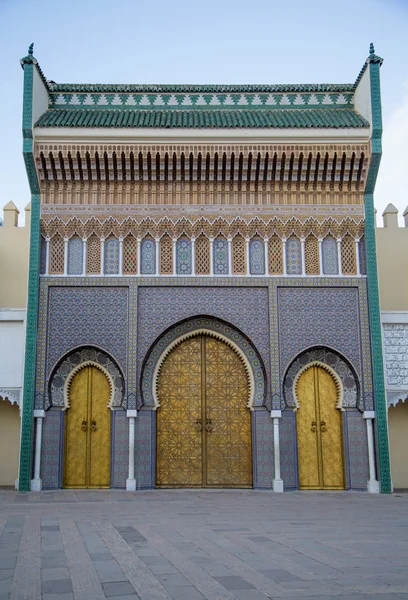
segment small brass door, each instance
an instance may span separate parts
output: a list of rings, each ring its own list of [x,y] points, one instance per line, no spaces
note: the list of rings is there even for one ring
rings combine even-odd
[[[248,382],[244,365],[236,353],[222,341],[204,335],[189,339],[177,346],[164,361],[159,378],[158,393],[160,404],[157,415],[156,484],[160,487],[252,487],[252,459],[250,410],[246,407],[248,395]]]
[[[73,379],[70,388],[70,406],[66,414],[65,435],[64,488],[106,488],[110,486],[110,411],[108,407],[110,390],[107,378],[101,371],[94,367],[84,367]]]
[[[345,483],[343,454],[341,414],[336,407],[337,399],[337,391],[335,383],[331,375],[321,367],[315,366],[305,371],[301,376],[297,385],[297,391],[299,406],[297,413],[298,468],[300,489],[344,489]]]

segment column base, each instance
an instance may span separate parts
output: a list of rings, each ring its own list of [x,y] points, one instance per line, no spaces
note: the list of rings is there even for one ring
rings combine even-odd
[[[30,489],[31,487],[31,491],[37,491],[37,492],[42,490],[42,479],[38,478],[36,479],[32,479]]]
[[[126,491],[136,491],[136,480],[133,478],[128,478],[126,481]]]
[[[379,494],[380,492],[379,482],[376,480],[369,480],[367,483],[367,489],[368,493],[372,493]]]
[[[274,479],[273,482],[273,491],[278,493],[282,493],[284,492],[283,481],[282,479]]]

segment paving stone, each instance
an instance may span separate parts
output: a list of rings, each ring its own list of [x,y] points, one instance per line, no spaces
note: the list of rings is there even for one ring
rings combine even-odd
[[[167,590],[170,587],[174,587],[191,586],[191,583],[180,573],[172,573],[168,574],[157,574],[157,578]]]
[[[106,597],[114,597],[122,595],[122,596],[135,594],[135,591],[131,584],[127,581],[128,582],[114,582],[102,583],[102,587]]]
[[[43,580],[41,586],[42,594],[57,594],[72,593],[72,584],[71,579],[61,579],[57,580]]]
[[[174,600],[202,600],[205,598],[195,587],[189,586],[185,586],[183,587],[179,587],[169,588],[169,592]]]
[[[74,595],[71,593],[56,594],[52,593],[53,594],[43,594],[42,596],[42,600],[74,600]]]
[[[287,571],[283,569],[269,569],[265,570],[261,569],[260,572],[264,574],[271,579],[277,582],[288,581],[299,581],[299,578],[295,576]]]
[[[224,587],[229,590],[250,589],[255,587],[251,583],[238,576],[232,575],[234,576],[229,576],[213,577]]]
[[[43,568],[41,572],[41,577],[43,581],[60,580],[66,580],[70,578],[69,572],[68,568],[64,567],[58,567],[56,568]]]

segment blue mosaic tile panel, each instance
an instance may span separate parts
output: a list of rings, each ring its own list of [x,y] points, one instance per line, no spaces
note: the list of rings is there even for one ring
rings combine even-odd
[[[47,249],[47,245],[46,241],[43,236],[41,236],[40,255],[40,274],[45,274],[46,272],[46,261]]]
[[[323,274],[328,275],[334,275],[339,273],[338,261],[337,244],[335,239],[330,236],[326,236],[322,242],[322,250],[323,270]]]
[[[128,464],[129,438],[128,419],[124,410],[114,410],[112,413],[112,424],[111,435],[112,433],[111,446],[112,450],[111,455],[111,487],[122,489],[126,487],[126,480],[128,476]]]
[[[264,241],[257,239],[250,241],[249,248],[250,274],[255,275],[265,275],[265,246]]]
[[[228,243],[226,239],[222,237],[217,237],[213,242],[213,269],[215,275],[223,275],[228,274]]]
[[[365,236],[362,236],[362,237],[359,242],[359,254],[360,272],[362,275],[366,275],[367,273],[366,249],[365,244]]]
[[[359,301],[357,288],[301,287],[279,287],[278,293],[279,344],[280,354],[280,371],[282,379],[290,363],[295,359],[297,355],[314,346],[326,346],[339,352],[351,363],[358,376],[361,377],[361,357],[360,350],[361,346],[359,316]]]
[[[144,238],[141,243],[141,274],[155,274],[156,264],[155,265],[156,257],[156,249],[154,240],[148,238]]]
[[[83,242],[78,236],[74,236],[69,240],[68,245],[68,269],[67,271],[69,275],[78,275],[82,274],[83,268]]]
[[[155,423],[156,415],[155,411],[141,409],[137,414],[135,432],[135,473],[137,489],[152,489],[155,485]]]
[[[299,240],[297,237],[293,236],[286,241],[286,270],[288,275],[298,275],[302,274],[302,268],[301,245]]]
[[[102,349],[114,358],[124,372],[126,372],[128,325],[128,287],[108,287],[68,286],[66,287],[49,287],[47,353],[47,380],[51,371],[64,355],[73,349],[89,345]]]
[[[254,421],[254,426],[253,453],[256,455],[255,458],[254,488],[271,489],[274,476],[274,462],[273,439],[273,423],[269,411],[265,408],[260,410],[255,409],[252,414]]]
[[[349,466],[349,477],[351,489],[360,490],[366,490],[369,477],[368,452],[366,424],[361,414],[358,410],[346,410],[347,426],[347,450]]]
[[[104,243],[104,273],[110,275],[119,274],[119,241],[115,238],[108,238]]]
[[[40,475],[44,489],[55,489],[60,488],[62,452],[63,434],[62,436],[63,426],[63,413],[60,409],[52,408],[46,412],[43,422],[41,465]]]
[[[138,340],[137,381],[140,382],[142,365],[150,348],[167,329],[184,320],[201,315],[210,315],[215,318],[221,319],[232,325],[246,335],[259,353],[265,367],[268,382],[270,375],[268,289],[264,287],[179,287],[148,286],[138,288]],[[269,385],[266,393],[269,395]]]
[[[192,271],[192,254],[191,241],[187,238],[181,238],[177,240],[176,249],[176,266],[178,275],[191,275]]]
[[[280,420],[280,447],[281,469],[281,477],[284,483],[284,489],[294,489],[298,487],[297,466],[297,454],[296,431],[296,413],[292,410],[282,410],[282,417]]]

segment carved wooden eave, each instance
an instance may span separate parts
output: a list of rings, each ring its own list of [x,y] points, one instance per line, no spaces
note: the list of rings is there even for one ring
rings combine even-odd
[[[37,143],[35,147],[36,164],[45,203],[110,204],[165,204],[202,203],[201,192],[214,194],[206,204],[279,204],[308,202],[308,197],[298,200],[302,194],[323,196],[319,202],[361,204],[370,151],[368,143],[310,144],[194,144],[97,144],[50,144]],[[235,199],[230,193],[240,194]],[[101,200],[101,194],[109,194]],[[339,194],[345,199],[336,199]],[[228,193],[228,200],[222,194]],[[197,194],[196,200],[190,194]]]

